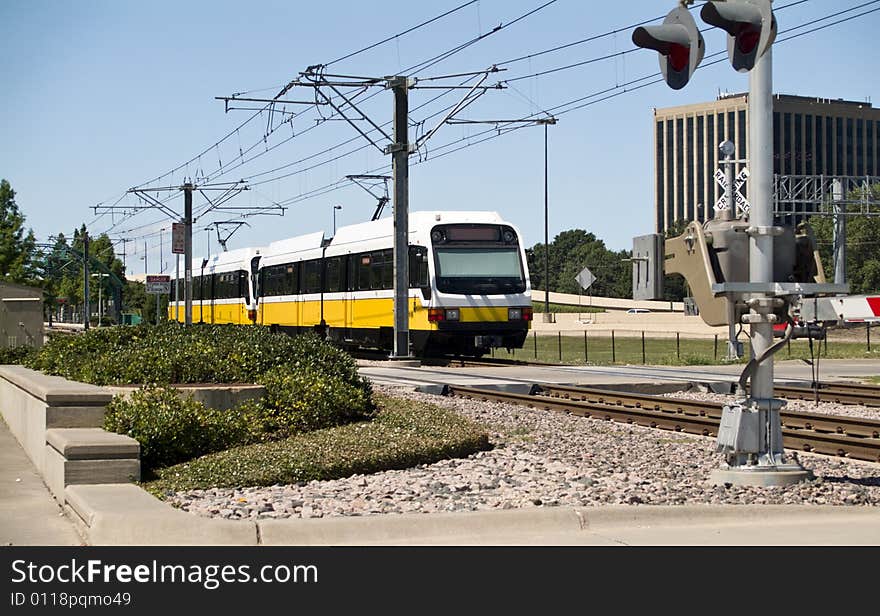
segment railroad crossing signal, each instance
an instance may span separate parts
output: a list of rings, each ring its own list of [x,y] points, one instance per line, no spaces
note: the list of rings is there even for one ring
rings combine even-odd
[[[776,37],[777,25],[769,0],[727,0],[725,1],[708,1],[701,10],[701,18],[707,23],[725,30],[728,34],[728,55],[734,69],[740,72],[748,72],[754,67],[756,62],[772,44]]]
[[[635,29],[632,35],[632,41],[638,47],[656,50],[659,54],[660,68],[665,81],[672,88],[678,90],[686,85],[704,56],[705,43],[691,14],[685,6],[679,6],[671,11],[660,26],[642,26]]]

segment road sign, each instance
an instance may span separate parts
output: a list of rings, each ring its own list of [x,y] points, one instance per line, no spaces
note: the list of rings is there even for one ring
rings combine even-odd
[[[576,277],[577,282],[578,282],[583,290],[587,290],[592,284],[596,279],[589,269],[585,267]]]
[[[171,288],[171,277],[168,275],[148,275],[146,278],[146,294],[170,294]]]
[[[182,223],[172,223],[172,254],[185,254],[185,225]]]

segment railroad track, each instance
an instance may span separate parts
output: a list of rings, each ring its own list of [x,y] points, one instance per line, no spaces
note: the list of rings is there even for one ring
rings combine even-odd
[[[774,385],[774,393],[780,396],[793,399],[815,400],[817,395],[819,400],[847,404],[855,404],[873,407],[880,407],[880,388],[872,385],[843,383],[836,383],[832,384],[823,384],[816,390],[809,387]]]
[[[587,388],[552,385],[541,385],[543,395],[527,395],[453,385],[448,388],[450,395],[485,400],[493,400],[594,418],[713,437],[717,434],[723,406],[715,403],[676,399]],[[868,419],[803,412],[782,412],[781,417],[784,448],[869,461],[880,462],[880,421]]]

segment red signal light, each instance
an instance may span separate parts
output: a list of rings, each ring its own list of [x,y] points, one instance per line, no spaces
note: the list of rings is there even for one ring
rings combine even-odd
[[[745,54],[749,54],[753,52],[760,42],[761,34],[760,29],[755,29],[747,25],[745,25],[736,38],[738,48],[741,53]]]
[[[678,72],[685,70],[688,66],[690,59],[690,47],[681,45],[672,42],[669,46],[669,53],[668,55],[670,64],[675,71]]]

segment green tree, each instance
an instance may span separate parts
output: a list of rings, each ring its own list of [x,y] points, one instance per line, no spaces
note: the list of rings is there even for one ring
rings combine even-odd
[[[526,251],[527,255],[531,280],[533,288],[545,289],[545,255],[549,255],[549,291],[577,294],[582,291],[575,277],[586,266],[596,278],[590,289],[591,294],[602,296],[630,298],[632,291],[632,271],[631,262],[623,260],[631,257],[631,251],[610,251],[602,240],[580,228],[559,233],[550,245],[548,254],[544,245],[539,243]]]
[[[0,275],[9,282],[24,283],[33,283],[37,281],[37,272],[35,266],[36,243],[32,229],[25,232],[24,226],[25,218],[20,211],[15,201],[15,193],[7,179],[1,179],[0,184]]]
[[[880,216],[855,216],[847,217],[846,228],[846,281],[850,283],[850,294],[867,294],[880,291]],[[816,216],[811,217],[809,221],[815,234],[826,278],[833,282],[834,274],[833,249],[834,221],[832,216]],[[874,202],[880,201],[880,185],[873,185],[871,189],[870,199]],[[854,191],[848,197],[854,200],[862,198],[862,191]]]
[[[126,310],[134,311],[140,315],[145,322],[152,323],[156,323],[156,295],[152,294],[147,294],[145,284],[140,282],[127,280],[123,292],[123,303],[126,307]],[[168,295],[159,295],[159,320],[167,320]]]
[[[47,302],[54,307],[59,299],[71,306],[82,305],[84,298],[84,282],[82,256],[84,249],[84,229],[75,229],[71,243],[63,233],[57,235],[53,246],[41,259],[39,268],[46,290]],[[124,267],[121,261],[116,257],[111,240],[105,233],[95,238],[91,238],[89,250],[90,262],[90,270],[93,275],[89,283],[91,308],[97,313],[99,297],[107,303],[114,297],[113,285],[107,276],[96,276],[102,272],[98,264],[104,265],[124,284]]]

